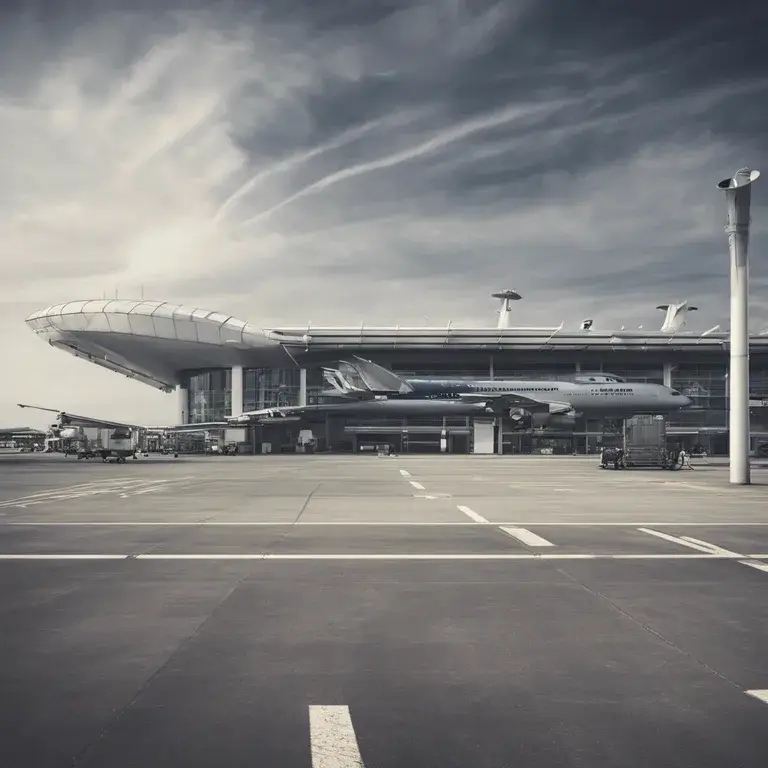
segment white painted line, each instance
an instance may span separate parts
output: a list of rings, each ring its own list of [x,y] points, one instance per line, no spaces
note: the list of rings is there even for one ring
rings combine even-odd
[[[746,565],[761,571],[768,573],[768,563],[759,562],[755,560],[739,560],[740,564]]]
[[[652,560],[656,559],[660,560],[693,559],[712,559],[725,560],[736,559],[741,556],[735,555],[719,554],[712,552],[703,552],[694,554],[670,554],[666,553],[642,554],[618,554],[610,555],[610,559],[623,560]]]
[[[195,476],[185,476],[177,478],[161,478],[157,479],[147,478],[132,478],[128,479],[112,477],[72,486],[48,490],[20,497],[0,501],[0,507],[16,506],[23,504],[37,503],[112,493],[134,489],[143,485],[151,485],[176,483],[195,479]]]
[[[219,521],[206,519],[199,521],[138,521],[134,520],[118,521],[90,521],[31,520],[27,516],[22,520],[0,520],[0,527],[22,526],[45,527],[88,526],[98,527],[103,526],[208,526],[291,526],[352,526],[397,527],[401,526],[450,527],[471,526],[471,522],[444,521],[434,520],[412,521],[383,520],[377,521],[368,520],[354,521],[297,521],[289,520]],[[478,515],[477,523],[489,525],[514,527],[528,525],[555,527],[613,527],[636,528],[643,525],[684,527],[699,526],[726,527],[727,523],[607,523],[591,522],[583,523],[567,522],[563,523],[506,521],[498,521],[490,522]],[[737,527],[763,527],[767,523],[732,523]],[[442,495],[414,494],[414,498],[447,498]],[[463,513],[468,507],[458,506]]]
[[[703,552],[724,557],[737,559],[746,557],[745,555],[729,550],[699,539],[687,536],[681,536],[679,537],[645,528],[639,528],[640,531],[654,535],[680,545],[696,549]]]
[[[130,555],[120,554],[0,554],[0,560],[122,560],[127,559]]]
[[[399,471],[402,476],[405,477],[410,477],[410,473],[407,470],[401,469]]]
[[[551,542],[537,535],[525,528],[519,528],[500,526],[500,530],[512,537],[517,539],[527,546],[541,547],[544,546],[554,546]]]
[[[363,560],[382,561],[391,560],[406,561],[410,560],[419,561],[454,561],[471,560],[475,561],[496,560],[534,560],[541,559],[538,554],[528,553],[523,554],[516,553],[512,554],[305,554],[269,554],[264,557],[265,560]],[[592,559],[592,555],[569,555],[567,559]]]
[[[768,573],[768,563],[759,562],[759,558],[768,559],[763,555],[744,555],[718,546],[696,538],[688,536],[675,537],[648,529],[640,529],[647,533],[650,533],[686,546],[694,548],[707,553],[712,556],[727,559],[736,559],[740,564],[748,566],[764,572]]]
[[[312,768],[365,768],[363,763],[348,706],[310,705],[309,709],[311,760]]]
[[[167,553],[167,554],[147,554],[137,554],[134,559],[139,560],[259,560],[267,558],[264,553],[206,553],[184,554]]]
[[[708,548],[715,553],[739,557],[743,556],[742,555],[710,543],[688,536],[681,536],[682,539],[692,544]]]
[[[676,561],[699,560],[734,560],[735,556],[710,553],[672,554],[605,554],[583,553],[548,553],[432,554],[379,554],[371,553],[349,554],[343,553],[309,554],[220,553],[169,553],[165,554],[151,553],[133,555],[129,554],[0,554],[0,560],[145,560],[166,561],[185,560],[191,561],[240,560],[310,561],[501,561],[584,560],[665,560]],[[768,559],[768,554],[749,557]]]
[[[421,483],[414,481],[411,480],[410,483],[413,487],[419,490],[425,490],[425,488]]]
[[[0,501],[0,505],[7,505],[28,500],[42,498],[46,498],[52,495],[67,492],[77,491],[89,488],[97,487],[97,482],[102,484],[105,483],[114,482],[114,478],[110,478],[99,481],[55,489],[51,489],[32,494]]]
[[[730,520],[722,521],[697,522],[677,521],[616,521],[594,520],[543,521],[524,521],[498,521],[495,525],[515,525],[556,526],[605,527],[619,527],[636,528],[640,526],[669,527],[762,527],[768,526],[768,522],[735,522]]]
[[[121,522],[109,521],[74,521],[70,522],[54,521],[31,521],[26,519],[22,521],[6,521],[0,522],[0,528],[18,526],[47,527],[138,527],[171,526],[232,525],[251,525],[255,526],[268,525],[278,525],[290,526],[292,522],[278,523],[254,522],[235,522],[209,523],[202,521],[198,522],[190,521],[179,522],[163,521],[125,521]]]
[[[764,703],[768,704],[768,689],[751,689],[751,690],[744,691],[749,695],[758,699]]]
[[[643,527],[638,529],[639,531],[669,541],[678,545],[694,549],[711,554],[713,554],[713,548],[710,546],[700,544],[694,541],[689,541],[683,538],[675,536]]]
[[[729,556],[713,554],[629,554],[623,555],[583,553],[513,553],[465,554],[460,553],[446,554],[417,554],[393,553],[383,554],[369,553],[349,554],[345,553],[269,554],[245,553],[241,554],[225,553],[177,554],[159,554],[149,553],[135,555],[134,560],[251,560],[310,561],[314,560],[337,561],[355,560],[360,561],[412,561],[491,561],[524,560],[528,561],[549,560],[641,560],[649,559],[670,560],[725,560],[734,559]]]
[[[470,508],[462,505],[458,505],[457,509],[466,515],[476,523],[485,524],[489,524],[489,521],[474,511]]]

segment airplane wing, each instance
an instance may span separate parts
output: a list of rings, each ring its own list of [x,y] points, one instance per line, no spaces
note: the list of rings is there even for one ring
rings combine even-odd
[[[459,395],[463,400],[472,401],[490,401],[497,404],[501,409],[514,408],[520,408],[531,411],[545,411],[555,414],[573,411],[573,406],[567,402],[546,402],[515,393],[477,393],[463,393]]]
[[[60,426],[65,427],[71,426],[75,427],[117,429],[127,429],[131,430],[142,429],[153,431],[173,432],[177,433],[203,431],[210,429],[223,429],[230,425],[226,422],[211,422],[196,424],[189,424],[166,426],[150,426],[131,424],[69,413],[58,409],[25,404],[17,404],[21,408],[28,408],[55,413]]]
[[[324,409],[333,410],[331,403],[326,405],[285,406],[272,407],[246,412],[232,419],[232,423],[256,423],[264,421],[267,422],[283,418],[289,419],[300,416],[304,413],[313,412]]]

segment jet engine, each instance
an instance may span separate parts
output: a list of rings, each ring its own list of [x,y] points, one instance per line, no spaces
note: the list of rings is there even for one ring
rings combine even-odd
[[[71,439],[77,437],[79,434],[79,428],[75,427],[62,427],[57,423],[50,425],[50,433],[54,438],[63,439]]]
[[[510,409],[508,416],[510,422],[514,431],[530,429],[532,426],[532,414],[531,414],[523,409]]]

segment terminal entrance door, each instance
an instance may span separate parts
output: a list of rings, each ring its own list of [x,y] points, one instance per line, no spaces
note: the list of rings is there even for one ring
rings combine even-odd
[[[447,436],[447,453],[465,454],[469,453],[469,443],[470,445],[469,434],[466,432],[450,431]]]

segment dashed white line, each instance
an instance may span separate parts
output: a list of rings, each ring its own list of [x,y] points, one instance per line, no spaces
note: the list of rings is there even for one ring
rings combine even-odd
[[[551,542],[537,535],[525,528],[519,528],[500,526],[500,530],[512,537],[517,539],[526,545],[535,547],[554,546]]]
[[[309,707],[311,758],[312,768],[365,768],[363,763],[348,706],[315,705]]]
[[[489,521],[474,511],[470,508],[462,505],[458,505],[457,509],[466,515],[476,523],[484,524],[488,524]]]
[[[407,470],[401,469],[399,471],[402,476],[405,477],[409,477],[411,476],[409,472]]]
[[[418,490],[425,490],[425,487],[420,483],[416,481],[410,480],[412,481],[409,481],[412,486]]]

